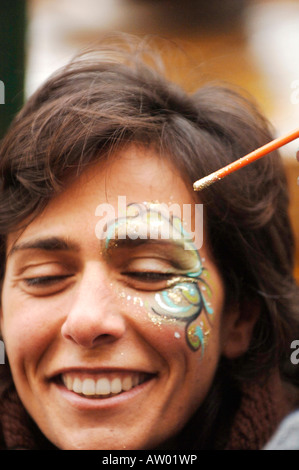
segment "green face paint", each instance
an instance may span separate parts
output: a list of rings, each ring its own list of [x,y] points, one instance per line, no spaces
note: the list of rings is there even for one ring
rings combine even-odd
[[[172,216],[161,210],[158,204],[133,204],[128,207],[127,214],[112,222],[108,227],[105,243],[105,251],[108,257],[111,250],[116,251],[124,244],[137,245],[155,243],[161,245],[165,244],[165,258],[169,257],[174,270],[167,269],[155,275],[168,275],[163,288],[158,290],[146,289],[142,296],[146,299],[144,304],[148,311],[149,318],[155,323],[173,323],[177,322],[185,324],[185,336],[188,346],[195,351],[200,349],[203,355],[213,310],[210,304],[211,290],[207,282],[208,272],[204,266],[198,251],[190,236],[185,230],[180,219]],[[145,251],[144,259],[148,258]]]

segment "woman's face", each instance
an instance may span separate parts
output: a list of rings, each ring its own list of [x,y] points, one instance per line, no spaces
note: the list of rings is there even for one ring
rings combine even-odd
[[[109,166],[98,165],[88,170],[64,192],[51,201],[44,212],[23,231],[9,236],[7,249],[8,257],[2,295],[1,327],[16,388],[24,405],[43,433],[53,444],[62,449],[140,449],[153,448],[177,433],[203,401],[211,385],[222,349],[227,339],[226,327],[220,326],[224,300],[223,283],[209,252],[206,240],[200,248],[188,239],[186,222],[168,214],[166,208],[171,205],[184,215],[183,204],[195,207],[189,190],[171,167],[160,161],[154,151],[133,147],[121,151]],[[195,230],[201,231],[197,218]]]

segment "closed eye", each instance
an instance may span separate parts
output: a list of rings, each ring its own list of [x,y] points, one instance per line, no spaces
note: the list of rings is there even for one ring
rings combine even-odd
[[[73,275],[60,275],[58,276],[44,276],[29,278],[25,278],[24,281],[28,286],[38,287],[49,286],[66,279],[72,276]]]
[[[25,292],[30,295],[34,297],[46,297],[55,295],[59,294],[69,288],[73,284],[72,280],[73,274],[66,274],[64,275],[49,275],[30,277],[22,279],[22,285]]]
[[[126,272],[121,274],[127,276],[134,278],[146,281],[147,282],[154,282],[158,280],[165,280],[170,279],[176,274],[172,273],[167,273],[153,272],[149,271],[151,272]]]
[[[160,291],[168,288],[170,281],[178,277],[178,273],[166,273],[150,271],[138,272],[140,271],[133,271],[131,272],[122,272],[123,281],[127,286],[137,290],[144,291]]]

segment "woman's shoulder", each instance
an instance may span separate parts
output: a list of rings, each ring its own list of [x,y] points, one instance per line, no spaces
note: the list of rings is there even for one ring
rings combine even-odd
[[[298,406],[298,401],[299,391],[297,387],[283,381],[278,371],[275,371],[262,380],[243,383],[240,405],[232,424],[230,436],[227,447],[230,450],[255,450],[262,449],[271,438],[284,418]]]

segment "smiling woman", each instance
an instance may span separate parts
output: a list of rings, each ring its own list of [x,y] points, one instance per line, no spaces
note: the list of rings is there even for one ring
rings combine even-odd
[[[0,229],[1,233],[1,327],[8,363],[1,366],[0,441],[2,448],[43,449],[259,449],[266,443],[285,414],[296,406],[297,388],[288,360],[290,344],[299,335],[295,316],[299,291],[293,279],[293,240],[287,213],[288,197],[281,163],[277,152],[199,193],[193,193],[192,182],[272,139],[266,122],[248,99],[228,89],[206,86],[190,96],[142,61],[139,54],[103,44],[95,53],[81,56],[55,74],[31,97],[13,123],[1,145]],[[204,204],[204,218],[197,217],[195,207]],[[119,197],[126,200],[125,208],[120,210]]]

